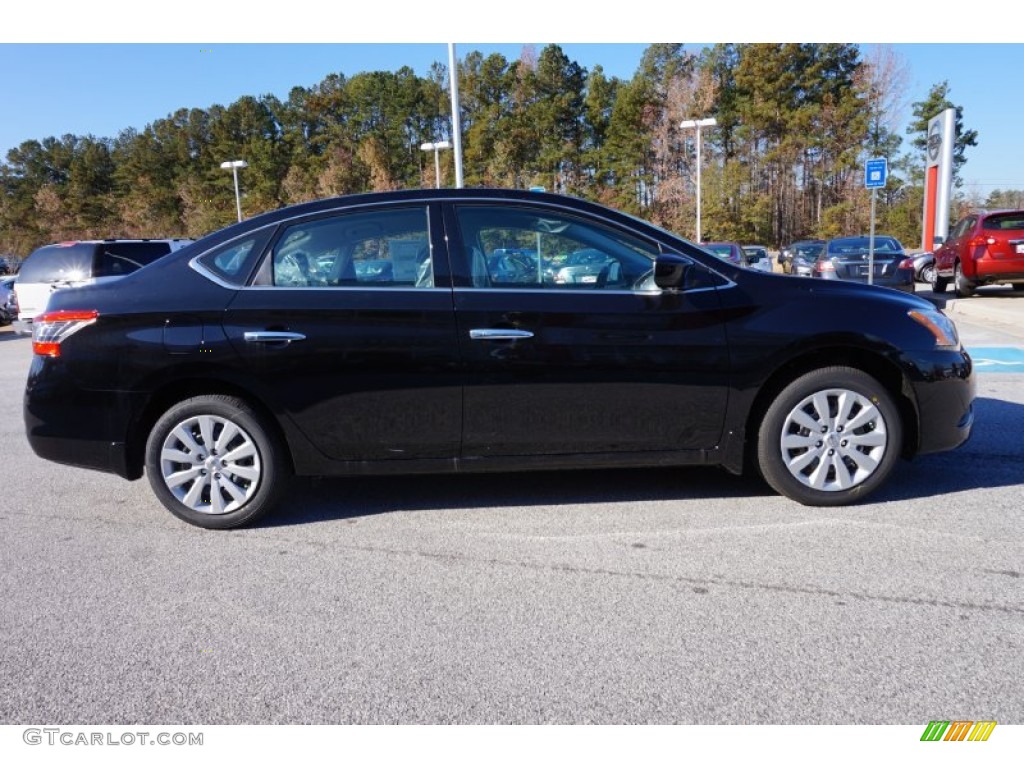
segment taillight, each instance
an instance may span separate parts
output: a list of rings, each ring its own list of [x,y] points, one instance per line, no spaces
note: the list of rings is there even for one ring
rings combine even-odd
[[[820,272],[829,271],[835,271],[836,268],[833,262],[829,260],[820,260],[815,263],[815,269]]]
[[[967,245],[971,248],[984,247],[996,244],[997,240],[993,237],[989,236],[980,235],[971,239]]]
[[[95,310],[61,310],[45,313],[35,318],[33,322],[33,352],[39,355],[51,357],[60,357],[60,344],[75,333],[96,321],[99,313]]]
[[[903,260],[898,264],[897,269],[914,269],[914,257],[908,257]]]

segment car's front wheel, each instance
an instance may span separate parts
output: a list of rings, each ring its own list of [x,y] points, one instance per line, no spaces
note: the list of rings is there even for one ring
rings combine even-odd
[[[796,379],[783,389],[766,411],[757,437],[757,455],[761,473],[770,486],[780,493],[803,504],[817,506],[837,506],[860,501],[883,483],[898,461],[903,433],[899,412],[891,395],[877,380],[860,370],[836,366],[812,371]]]
[[[928,284],[934,284],[935,278],[935,266],[933,262],[927,264],[922,268],[920,276],[921,282]]]
[[[157,420],[148,437],[146,448],[146,472],[157,498],[177,517],[199,527],[218,529],[234,528],[254,521],[270,510],[282,493],[289,474],[282,447],[275,433],[250,406],[238,398],[222,395],[205,395],[187,399],[173,406]]]
[[[948,279],[939,275],[937,265],[933,265],[932,271],[930,277],[930,283],[932,291],[936,293],[943,293],[946,291],[948,284]]]

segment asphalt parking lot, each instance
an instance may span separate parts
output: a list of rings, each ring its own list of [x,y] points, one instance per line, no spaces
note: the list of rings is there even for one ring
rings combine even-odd
[[[957,451],[907,462],[872,503],[841,509],[807,508],[775,495],[761,481],[707,469],[635,470],[517,475],[303,481],[281,511],[248,531],[212,532],[191,528],[163,511],[144,484],[36,460],[23,436],[19,396],[31,355],[28,341],[0,328],[0,531],[0,723],[797,723],[924,724],[940,718],[1024,723],[1024,504],[1024,377],[1018,373],[979,372],[978,422],[971,441]],[[969,301],[945,299],[968,348],[1024,349],[1024,297],[995,289]]]

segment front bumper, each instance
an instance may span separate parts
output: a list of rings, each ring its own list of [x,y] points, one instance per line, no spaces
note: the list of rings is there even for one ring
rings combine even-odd
[[[928,454],[954,449],[969,440],[974,421],[973,403],[976,395],[976,378],[973,371],[973,362],[965,349],[906,354],[904,362],[913,373],[910,380],[918,415],[919,431],[915,454]]]

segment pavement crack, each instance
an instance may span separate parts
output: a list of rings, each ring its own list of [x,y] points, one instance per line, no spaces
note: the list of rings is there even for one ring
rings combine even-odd
[[[814,596],[854,601],[937,607],[1024,616],[1024,606],[1009,604],[988,603],[932,598],[837,590],[810,585],[790,585],[739,579],[697,577],[615,569],[584,567],[563,563],[546,564],[514,559],[477,557],[463,554],[434,552],[426,550],[354,545],[348,544],[341,547],[352,550],[389,555],[418,557],[440,562],[457,563],[474,562],[480,564],[580,575],[605,576],[684,585],[691,590],[695,587],[706,588],[710,586],[781,594]]]

